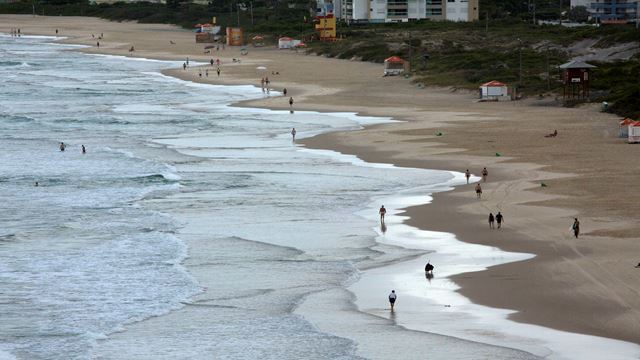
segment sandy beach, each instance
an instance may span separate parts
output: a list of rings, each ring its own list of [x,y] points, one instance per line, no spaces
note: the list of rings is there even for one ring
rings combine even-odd
[[[509,251],[536,254],[534,259],[493,267],[486,271],[457,275],[453,280],[461,286],[460,293],[476,303],[492,307],[516,310],[512,320],[568,331],[640,343],[640,269],[634,267],[640,260],[637,249],[640,227],[635,219],[640,207],[640,198],[630,187],[640,169],[636,147],[617,137],[619,117],[599,112],[595,105],[572,109],[560,107],[552,97],[503,103],[477,103],[475,92],[416,86],[409,79],[382,77],[382,65],[333,59],[270,48],[249,48],[249,54],[243,57],[237,47],[205,55],[202,44],[195,44],[192,32],[167,25],[110,22],[91,18],[0,15],[0,32],[9,32],[11,28],[21,28],[23,34],[54,35],[69,37],[65,42],[92,46],[81,51],[128,56],[208,63],[212,58],[222,60],[220,77],[211,66],[166,70],[165,74],[187,80],[217,84],[250,84],[260,87],[260,76],[269,75],[273,91],[288,90],[288,97],[272,95],[236,105],[288,110],[289,95],[295,99],[293,109],[357,113],[365,115],[391,117],[404,122],[372,126],[362,130],[322,135],[303,141],[309,148],[328,149],[355,155],[366,161],[432,169],[463,171],[468,169],[477,176],[487,166],[489,175],[480,200],[476,199],[473,183],[435,196],[433,204],[407,208],[408,224],[424,229],[453,233],[462,241],[492,246]],[[504,229],[490,230],[487,221],[488,213],[499,211],[505,215]],[[580,218],[581,236],[574,239],[570,229],[574,218]],[[559,131],[556,138],[544,138],[555,130]],[[267,67],[266,75],[257,70],[258,65]]]

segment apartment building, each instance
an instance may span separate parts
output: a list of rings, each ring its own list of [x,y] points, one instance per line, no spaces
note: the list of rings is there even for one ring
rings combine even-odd
[[[339,16],[336,10],[336,16],[348,22],[403,22],[422,19],[460,21],[473,21],[478,20],[479,14],[479,0],[335,0],[340,2]],[[334,8],[337,8],[337,4],[334,4]],[[320,0],[324,2],[331,0]]]
[[[621,22],[632,21],[636,19],[638,15],[638,10],[640,0],[571,0],[571,7],[581,6],[585,6],[593,18],[602,22]]]

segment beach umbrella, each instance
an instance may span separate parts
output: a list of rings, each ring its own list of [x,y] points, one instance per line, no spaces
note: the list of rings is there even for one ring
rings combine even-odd
[[[256,70],[259,75],[265,75],[267,72],[267,67],[265,66],[258,66],[257,65]]]

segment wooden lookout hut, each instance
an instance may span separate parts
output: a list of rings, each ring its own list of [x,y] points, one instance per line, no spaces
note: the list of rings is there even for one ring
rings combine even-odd
[[[590,83],[591,77],[590,70],[597,67],[584,62],[580,61],[571,61],[558,67],[563,70],[563,98],[580,98],[584,99],[589,97],[590,89]]]

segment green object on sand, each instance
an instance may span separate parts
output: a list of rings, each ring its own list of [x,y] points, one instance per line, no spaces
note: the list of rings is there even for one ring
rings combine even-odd
[[[495,156],[499,157],[502,156],[501,153],[497,152],[496,151]]]

